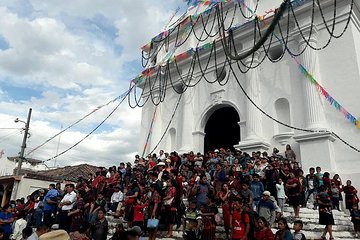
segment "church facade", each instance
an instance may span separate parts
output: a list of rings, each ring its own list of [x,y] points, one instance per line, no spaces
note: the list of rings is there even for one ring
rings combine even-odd
[[[274,42],[267,53],[270,59],[262,61],[265,49],[261,47],[256,53],[242,61],[246,65],[259,65],[243,73],[237,68],[228,65],[221,44],[217,46],[218,57],[215,64],[213,58],[204,74],[199,66],[195,67],[187,85],[179,78],[186,76],[191,64],[192,55],[178,61],[179,74],[173,78],[174,84],[166,83],[166,94],[161,103],[156,107],[152,101],[147,101],[142,110],[141,133],[138,152],[147,154],[152,151],[156,153],[161,149],[168,152],[175,151],[182,153],[191,151],[203,153],[216,148],[234,148],[245,152],[264,151],[271,153],[274,146],[284,153],[287,143],[294,150],[306,173],[309,167],[321,166],[323,170],[338,173],[344,178],[360,176],[360,169],[356,166],[360,165],[360,153],[345,145],[336,135],[360,150],[360,130],[354,121],[349,120],[319,89],[320,86],[357,119],[360,119],[359,99],[360,95],[360,3],[355,1],[351,18],[343,37],[330,39],[329,45],[325,49],[315,50],[306,46],[310,43],[313,48],[324,46],[329,40],[328,29],[331,25],[334,12],[332,0],[322,0],[322,16],[319,9],[315,8],[314,21],[310,20],[314,1],[306,0],[294,8],[297,21],[284,15],[279,24],[288,26],[290,32],[287,45],[291,50],[303,51],[300,55],[295,57],[284,50],[284,44],[280,41]],[[253,43],[252,26],[244,16],[237,14],[232,20],[241,27],[234,33],[235,44],[243,51],[249,50]],[[337,2],[336,29],[335,33],[339,34],[345,27],[352,1],[342,0]],[[150,97],[155,101],[162,98],[163,90],[139,84],[144,90],[143,98]],[[191,33],[185,44],[175,49],[174,55],[179,54],[189,49],[198,47],[198,39]],[[257,10],[259,14],[264,13],[279,6],[282,1],[260,1]],[[168,48],[160,46],[155,63],[159,63],[169,51],[173,37]],[[209,59],[210,51],[205,49],[198,60],[204,63]],[[248,10],[256,7],[256,0],[244,0]],[[199,8],[194,7],[187,12],[198,14]],[[235,8],[235,3],[228,3],[227,9]],[[219,73],[216,63],[221,65],[224,70]],[[200,79],[205,76],[208,81],[216,80],[213,84]],[[199,31],[203,27],[200,23],[193,32]],[[214,36],[206,41],[211,42],[220,36]],[[178,89],[185,90],[182,94],[178,94]],[[275,36],[279,36],[279,30],[275,30]],[[305,75],[299,66],[306,69]],[[173,63],[169,68],[176,69]],[[245,95],[240,86],[244,87]],[[320,85],[314,84],[313,79]],[[360,186],[360,179],[356,184]],[[279,121],[274,121],[269,116]]]

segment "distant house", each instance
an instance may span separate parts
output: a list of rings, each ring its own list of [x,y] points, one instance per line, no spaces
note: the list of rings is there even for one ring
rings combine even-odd
[[[0,176],[0,202],[2,206],[12,200],[18,199],[23,197],[25,198],[30,195],[35,191],[41,188],[48,188],[49,184],[58,182],[62,183],[71,182],[76,182],[79,177],[87,178],[90,173],[94,175],[98,168],[95,166],[85,164],[74,166],[68,166],[54,169],[38,171],[33,171],[25,170],[21,172],[25,175],[19,176],[12,175],[6,176]]]
[[[80,164],[82,165],[70,166],[69,166],[47,170],[40,171],[28,173],[27,176],[31,176],[37,178],[43,178],[48,179],[50,178],[54,180],[59,182],[66,181],[76,182],[79,177],[87,178],[90,173],[94,175],[98,168],[98,167],[87,164]]]

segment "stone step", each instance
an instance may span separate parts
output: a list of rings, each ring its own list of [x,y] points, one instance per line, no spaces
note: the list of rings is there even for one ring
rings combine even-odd
[[[340,240],[347,239],[356,239],[352,236],[354,235],[350,232],[333,232],[333,235],[335,239],[342,239]],[[321,238],[322,233],[318,232],[308,231],[303,231],[304,234],[308,240],[320,240]]]
[[[314,213],[318,213],[318,210],[315,210],[311,208],[307,208],[303,207],[305,208],[300,208],[300,212],[303,213],[307,214]],[[348,216],[350,215],[342,211],[334,210],[333,211],[332,210],[333,214],[333,215],[342,216]],[[294,212],[293,208],[289,207],[285,207],[284,210],[284,212],[289,212],[293,213]]]
[[[304,226],[303,231],[308,240],[315,240],[320,239],[324,226],[319,224],[318,223],[318,210],[315,210],[307,208],[300,208],[300,219],[304,222]],[[340,211],[334,210],[333,214],[336,225],[333,226],[333,234],[336,239],[346,240],[355,239],[353,236],[353,225],[350,220],[351,220],[350,216],[345,213]],[[122,221],[122,218],[115,218],[112,216],[106,216],[109,223],[109,239],[115,231],[114,226]],[[157,239],[183,239],[182,236],[183,232],[178,230],[174,229],[173,238],[162,238],[166,233],[159,230]],[[216,226],[216,239],[226,239],[225,230],[223,226]],[[284,207],[284,217],[293,220],[294,212],[291,207]],[[292,230],[293,224],[289,220],[289,226]],[[271,230],[275,233],[278,229],[274,228]],[[219,208],[219,212],[221,213],[223,209]],[[144,239],[149,239],[145,237]]]
[[[304,223],[307,222],[313,223],[317,223],[319,218],[318,213],[317,215],[303,214],[300,213],[300,218]],[[340,217],[334,216],[335,223],[338,225],[347,225],[352,222],[350,217]],[[293,214],[285,213],[284,212],[283,216],[288,219],[289,218],[294,216]]]
[[[319,231],[323,229],[323,225],[318,224],[318,219],[309,219],[303,218],[304,227],[302,228],[305,230],[310,230]],[[353,224],[350,222],[352,221],[348,221],[347,220],[346,225],[344,221],[336,221],[335,219],[335,225],[333,226],[333,230],[336,231],[352,231],[353,229]],[[108,220],[109,224],[109,226],[114,227],[116,227],[114,226],[122,221],[120,220]],[[219,224],[216,228],[217,232],[223,232],[225,231],[224,226],[220,225]],[[292,224],[289,220],[289,227],[292,228],[293,226],[293,222]]]
[[[324,227],[324,225],[314,224],[305,222],[303,228],[304,231],[310,231],[319,232],[323,231]],[[353,231],[353,226],[351,225],[334,225],[333,227],[333,231],[341,231],[339,232],[346,231]],[[289,227],[292,229],[293,228],[293,224],[291,223],[289,223]]]
[[[305,231],[313,232],[314,234],[318,234],[322,232],[324,228],[324,226],[319,224],[309,223],[305,222],[303,229]],[[343,232],[347,232],[351,233],[353,230],[353,225],[351,224],[347,225],[334,225],[333,228],[333,232],[338,232],[342,233]],[[109,223],[109,234],[113,234],[115,230],[115,227],[116,223]],[[216,233],[220,234],[224,234],[225,232],[225,230],[223,226],[217,226],[216,231]],[[289,223],[289,227],[292,229],[293,228],[293,224],[291,223]],[[273,229],[277,230],[276,228]]]
[[[309,217],[306,215],[301,215],[300,213],[300,219],[303,221],[304,225],[304,229],[321,229],[322,227],[318,223],[318,215]],[[341,219],[334,217],[335,221],[334,231],[345,231],[352,230],[353,225],[349,218],[345,218]],[[111,227],[115,227],[115,225],[121,223],[122,221],[121,219],[111,218],[112,217],[107,217],[108,222]],[[292,220],[290,219],[291,215],[288,213],[284,213],[284,218],[285,216],[288,220],[289,224],[292,228],[292,223],[291,225]],[[219,231],[224,231],[222,225],[218,225],[217,227]]]
[[[168,240],[174,240],[183,239],[183,233],[180,231],[175,231],[173,232],[173,236],[172,238],[168,238],[162,237],[167,233],[162,231],[157,233],[157,239]],[[352,233],[346,232],[334,232],[333,234],[335,239],[348,240],[353,240],[355,239]],[[303,232],[308,240],[321,240],[321,235],[323,234],[319,232],[303,231]],[[216,239],[219,240],[225,240],[226,238],[225,234],[223,233],[216,233]],[[272,229],[274,233],[278,230]],[[108,240],[111,236],[112,235],[108,235]],[[144,237],[143,239],[148,239],[148,237]],[[328,240],[329,236],[327,236]]]

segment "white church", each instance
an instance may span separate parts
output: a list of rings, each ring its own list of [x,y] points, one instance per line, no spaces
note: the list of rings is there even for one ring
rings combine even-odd
[[[215,26],[210,28],[217,11],[205,3],[190,7],[184,16],[172,22],[160,37],[156,37],[154,42],[143,49],[151,58],[146,67],[163,66],[169,61],[169,72],[172,78],[172,84],[168,81],[164,83],[156,79],[157,71],[148,74],[148,81],[143,80],[137,85],[144,91],[142,97],[143,101],[150,98],[142,108],[141,136],[139,143],[140,154],[146,145],[145,155],[153,150],[157,153],[160,149],[182,153],[191,151],[203,153],[218,148],[233,148],[250,153],[254,151],[267,151],[270,155],[274,146],[284,153],[286,144],[291,145],[306,174],[309,167],[321,166],[324,171],[341,174],[343,180],[352,179],[356,186],[360,186],[360,153],[346,145],[332,133],[335,133],[353,147],[360,149],[360,130],[355,119],[349,119],[323,95],[316,85],[299,68],[300,63],[324,90],[356,119],[360,119],[360,1],[338,0],[334,16],[334,0],[321,0],[321,9],[311,0],[293,1],[293,12],[286,10],[279,23],[283,31],[275,27],[274,36],[278,39],[288,31],[287,47],[296,53],[303,51],[299,56],[293,57],[286,50],[282,57],[284,43],[275,39],[267,52],[269,40],[256,52],[241,62],[247,65],[257,66],[250,69],[243,74],[234,62],[232,69],[226,60],[223,46],[219,43],[222,36],[219,32],[214,36],[209,33],[218,31],[220,22],[214,21]],[[242,1],[228,1],[223,6],[222,13],[226,28],[234,27],[233,38],[239,54],[250,50],[254,44],[254,13],[261,17],[263,34],[272,21],[276,10],[283,1],[279,0],[267,1],[246,0]],[[200,66],[205,66],[207,60],[212,59],[205,72],[196,63],[189,80],[188,73],[195,55],[188,50],[216,42],[217,62],[210,57],[211,48],[203,47],[199,55]],[[193,31],[187,36],[186,22],[189,17],[193,20],[201,14],[204,21],[192,21]],[[267,114],[285,124],[303,130],[298,130],[284,126],[264,115],[255,105]],[[328,37],[335,21],[334,35],[339,35],[347,25],[345,33],[340,38]],[[205,27],[210,37],[199,44],[199,38]],[[321,48],[329,42],[328,46],[320,50],[314,50],[306,45],[310,44],[314,48]],[[184,44],[175,48],[175,42],[184,39]],[[165,36],[169,41],[165,44],[161,44],[161,36]],[[225,66],[220,75],[215,65]],[[262,62],[265,51],[275,63],[266,58]],[[248,96],[247,98],[239,85],[243,86]],[[207,83],[202,76],[215,83]],[[236,80],[232,72],[236,74],[240,84]],[[176,91],[185,89],[182,95]],[[241,6],[244,16],[238,11]],[[157,107],[151,100],[156,103],[162,101]],[[202,23],[209,18],[207,25]],[[179,25],[179,31],[173,30]]]

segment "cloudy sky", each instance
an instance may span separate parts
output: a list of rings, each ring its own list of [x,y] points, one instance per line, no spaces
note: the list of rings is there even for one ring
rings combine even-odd
[[[66,127],[96,108],[124,92],[127,88],[130,80],[141,71],[141,56],[140,47],[146,43],[161,30],[177,7],[181,8],[181,13],[186,7],[182,0],[78,0],[74,1],[54,0],[0,0],[0,151],[4,150],[6,156],[15,156],[19,152],[22,139],[21,130],[8,128],[21,128],[25,124],[13,122],[17,117],[25,121],[29,107],[33,108],[33,113],[30,126],[30,136],[26,151],[29,151],[60,131],[62,125]],[[129,161],[137,150],[141,109],[133,110],[124,103],[109,120],[88,139],[71,151],[58,158],[56,164],[61,166],[86,162],[91,164],[108,166],[121,161]],[[45,160],[55,155],[59,146],[58,152],[63,151],[85,136],[89,132],[117,105],[114,103],[102,109],[78,125],[33,153],[30,157]],[[48,165],[52,166],[56,163],[52,160]]]

